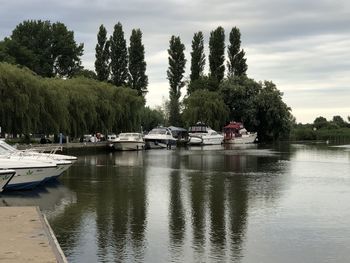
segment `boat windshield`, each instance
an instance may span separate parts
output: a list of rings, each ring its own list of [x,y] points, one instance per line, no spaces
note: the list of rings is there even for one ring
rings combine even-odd
[[[153,129],[148,133],[151,134],[167,134],[167,130],[166,129],[156,128],[157,129]]]
[[[136,133],[121,133],[120,135],[119,133],[119,138],[124,139],[131,137],[135,137],[137,138],[141,137],[140,134]]]
[[[206,133],[208,130],[207,126],[202,126],[202,125],[200,126],[192,126],[189,128],[189,132],[192,133]]]

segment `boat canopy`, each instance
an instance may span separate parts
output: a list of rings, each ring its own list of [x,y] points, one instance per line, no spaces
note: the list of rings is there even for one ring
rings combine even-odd
[[[240,122],[231,122],[226,126],[225,125],[224,130],[239,130],[244,128],[242,123]]]

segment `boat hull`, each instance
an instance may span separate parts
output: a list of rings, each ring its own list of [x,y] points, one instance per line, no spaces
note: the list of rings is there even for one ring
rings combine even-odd
[[[168,139],[145,139],[145,148],[148,149],[160,149],[169,148],[172,146],[176,145],[176,140]]]
[[[220,135],[216,136],[207,136],[203,135],[203,136],[192,135],[191,137],[190,135],[190,139],[188,143],[188,144],[193,146],[212,145],[218,145],[222,144],[223,140],[223,136]]]
[[[10,182],[6,185],[5,190],[26,190],[31,189],[35,187],[49,178],[53,177],[53,176],[57,175],[57,167],[47,167],[43,168],[13,168],[16,172],[15,176],[14,176]]]
[[[113,145],[114,150],[123,151],[128,151],[143,150],[145,147],[145,142],[135,141],[120,141],[118,142],[114,142]]]
[[[254,143],[257,137],[257,134],[250,134],[245,136],[239,137],[235,137],[231,139],[224,139],[224,143],[227,144],[245,144]]]
[[[0,171],[0,194],[6,187],[6,186],[11,180],[15,174],[15,171],[13,170],[2,170],[4,171]]]

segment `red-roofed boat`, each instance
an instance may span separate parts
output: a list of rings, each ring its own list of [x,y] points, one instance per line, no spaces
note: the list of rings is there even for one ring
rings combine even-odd
[[[226,126],[224,128],[224,143],[231,144],[242,144],[251,143],[255,142],[255,141],[257,137],[257,133],[251,133],[246,130],[241,122],[231,122]]]

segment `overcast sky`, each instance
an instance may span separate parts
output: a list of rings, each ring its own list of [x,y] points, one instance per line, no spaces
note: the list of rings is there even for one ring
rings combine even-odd
[[[283,99],[292,108],[292,112],[298,122],[311,122],[318,116],[323,116],[329,119],[336,114],[346,118],[350,113],[350,0],[244,0],[240,1],[232,0],[154,0],[146,1],[128,0],[124,1],[112,0],[54,0],[21,0],[9,1],[0,0],[0,39],[10,35],[17,24],[28,19],[38,19],[63,22],[69,29],[75,31],[75,38],[78,43],[84,43],[84,55],[81,60],[85,68],[94,69],[96,37],[99,27],[102,23],[111,35],[114,26],[119,20],[122,24],[128,44],[132,28],[140,28],[143,33],[143,42],[145,46],[147,69],[149,80],[148,93],[146,97],[148,106],[160,105],[164,98],[168,98],[169,86],[165,75],[168,66],[167,51],[171,35],[179,35],[186,48],[186,76],[189,77],[191,42],[194,33],[201,30],[204,34],[207,48],[210,31],[221,25],[225,30],[226,39],[232,27],[237,26],[241,32],[242,48],[245,48],[248,67],[248,76],[256,80],[272,80],[284,94]],[[208,48],[205,54],[208,58]],[[205,66],[208,70],[208,61]]]

